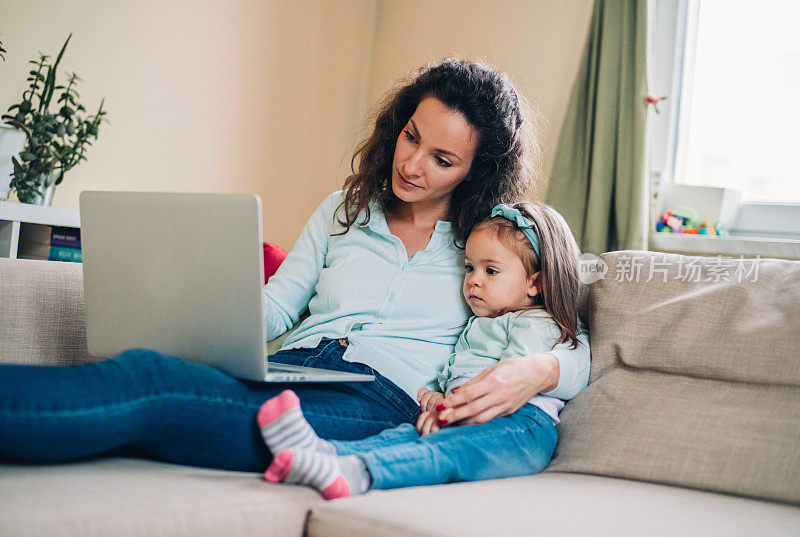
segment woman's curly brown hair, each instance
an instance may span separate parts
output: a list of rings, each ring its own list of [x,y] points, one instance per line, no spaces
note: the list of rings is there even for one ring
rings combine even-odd
[[[467,176],[452,192],[446,217],[453,225],[454,242],[462,247],[473,226],[485,218],[497,203],[511,203],[531,197],[538,175],[540,155],[533,122],[526,102],[519,96],[506,76],[482,63],[449,58],[435,65],[420,69],[385,98],[378,112],[372,134],[359,145],[351,160],[352,175],[343,183],[346,192],[343,204],[345,210],[338,220],[346,232],[353,225],[361,212],[365,212],[364,224],[370,220],[369,202],[377,200],[384,211],[393,209],[399,202],[391,187],[393,157],[398,137],[423,99],[432,96],[462,115],[478,134],[478,144],[475,156]]]

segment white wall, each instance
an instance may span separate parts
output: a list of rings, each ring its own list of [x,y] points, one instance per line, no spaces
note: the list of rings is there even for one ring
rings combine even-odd
[[[363,131],[370,106],[399,77],[409,70],[452,53],[487,60],[509,73],[519,89],[538,105],[547,123],[542,135],[547,151],[553,151],[585,37],[592,6],[591,0],[271,0],[104,0],[0,0],[0,38],[8,52],[0,66],[0,110],[19,100],[24,88],[29,59],[36,58],[38,50],[55,55],[69,32],[75,32],[60,71],[76,71],[84,80],[78,91],[92,112],[104,95],[111,123],[103,127],[97,144],[88,152],[89,159],[70,172],[55,193],[54,206],[77,208],[79,191],[89,189],[235,192],[258,192],[264,201],[265,239],[290,249],[307,217],[326,194],[340,187],[348,172],[350,155]]]
[[[508,74],[515,86],[540,111],[545,174],[549,174],[558,136],[580,57],[585,44],[593,4],[592,0],[382,0],[379,4],[370,82],[370,95],[373,100],[394,80],[412,69],[452,54],[469,59],[483,59]]]
[[[0,107],[3,111],[22,96],[30,60],[40,51],[55,55],[69,32],[74,33],[59,71],[76,71],[84,80],[78,91],[92,113],[104,95],[111,123],[104,126],[86,161],[68,173],[56,192],[53,205],[77,209],[79,192],[86,189],[239,192],[258,192],[264,204],[265,239],[290,249],[306,219],[323,197],[341,185],[345,174],[344,160],[359,129],[364,102],[375,0],[255,2],[247,0],[92,1],[0,0],[0,38],[8,52],[5,63],[0,62]]]

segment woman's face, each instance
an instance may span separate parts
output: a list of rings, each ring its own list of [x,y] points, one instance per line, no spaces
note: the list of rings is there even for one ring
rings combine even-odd
[[[467,122],[464,116],[448,107],[435,97],[427,97],[421,101],[416,110],[398,137],[394,154],[392,174],[392,189],[395,195],[404,202],[439,205],[446,205],[454,188],[463,180],[469,171],[477,149],[478,137],[477,131]]]

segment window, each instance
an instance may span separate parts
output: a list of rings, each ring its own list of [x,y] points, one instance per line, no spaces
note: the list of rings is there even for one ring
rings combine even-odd
[[[697,4],[696,24],[686,30],[687,49],[684,70],[676,156],[675,179],[688,184],[727,187],[742,191],[742,201],[800,201],[800,170],[797,156],[800,149],[800,124],[796,107],[800,100],[800,39],[795,25],[800,15],[800,3],[777,0],[743,1],[703,0]]]
[[[795,27],[800,14],[800,3],[782,0],[655,0],[652,88],[668,95],[660,114],[655,117],[651,139],[651,160],[654,172],[668,182],[731,188],[742,192],[742,205],[732,235],[800,239],[800,123],[797,119],[797,104],[800,100],[800,36]]]

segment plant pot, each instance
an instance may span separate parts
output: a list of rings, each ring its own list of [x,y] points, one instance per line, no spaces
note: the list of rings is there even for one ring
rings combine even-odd
[[[55,182],[58,172],[54,171],[47,175],[42,174],[40,177],[39,189],[41,193],[36,195],[32,203],[33,205],[48,206],[52,204],[54,193],[56,187]]]
[[[11,160],[11,156],[17,156],[24,147],[26,139],[24,132],[8,126],[0,125],[0,200],[7,200],[10,188],[11,175],[13,168]]]

